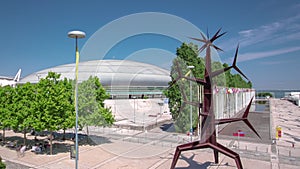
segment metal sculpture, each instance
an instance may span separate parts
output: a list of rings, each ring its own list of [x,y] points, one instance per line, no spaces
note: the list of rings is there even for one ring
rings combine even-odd
[[[199,113],[199,117],[202,121],[201,133],[200,140],[195,141],[184,144],[177,146],[172,162],[171,169],[174,169],[181,153],[181,152],[191,150],[209,148],[213,149],[214,155],[215,163],[219,163],[219,152],[235,160],[238,169],[243,169],[239,154],[222,145],[217,142],[216,135],[216,125],[240,121],[242,121],[260,138],[261,138],[257,132],[248,120],[248,116],[253,97],[247,107],[237,114],[242,116],[234,118],[219,119],[215,119],[215,115],[213,107],[213,89],[212,78],[221,74],[233,68],[248,80],[248,79],[237,66],[236,63],[239,46],[237,46],[232,66],[215,71],[212,71],[211,60],[211,46],[218,51],[222,51],[223,50],[213,44],[214,41],[225,34],[226,32],[220,34],[221,29],[219,29],[212,38],[207,38],[201,33],[202,39],[195,38],[191,38],[191,39],[205,43],[199,48],[199,53],[206,49],[205,66],[205,74],[203,79],[193,78],[185,76],[182,73],[178,63],[176,65],[178,72],[178,76],[171,84],[171,85],[175,84],[178,80],[183,78],[187,80],[195,82],[198,84],[203,85],[204,91],[204,97],[203,104],[195,102],[188,101],[186,96],[183,91],[183,107],[188,104],[195,106],[199,108],[203,108],[203,111]]]

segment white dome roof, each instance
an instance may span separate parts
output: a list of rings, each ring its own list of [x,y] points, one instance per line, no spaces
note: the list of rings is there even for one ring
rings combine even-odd
[[[94,61],[79,62],[79,72],[78,79],[79,83],[87,79],[91,76],[95,76],[99,77],[100,81],[103,86],[124,86],[147,87],[145,86],[152,87],[157,86],[164,87],[168,86],[168,83],[171,79],[169,73],[169,71],[153,65],[133,61],[125,60],[92,60]],[[45,78],[49,71],[55,72],[61,74],[61,78],[75,79],[75,63],[73,63],[42,70],[31,74],[21,79],[20,83],[27,83],[25,82],[37,83],[40,78]]]

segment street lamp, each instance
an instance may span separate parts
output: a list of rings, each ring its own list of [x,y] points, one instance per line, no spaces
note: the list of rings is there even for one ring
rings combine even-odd
[[[75,78],[75,110],[76,116],[75,133],[75,152],[76,150],[75,159],[75,168],[78,169],[78,130],[77,132],[78,128],[78,70],[79,58],[78,43],[78,39],[85,38],[86,34],[84,32],[80,31],[72,31],[68,32],[68,38],[74,38],[76,39],[75,43],[76,47],[76,53],[75,51],[76,57],[76,61]]]
[[[192,115],[192,106],[190,103],[190,141],[192,141],[193,128]],[[192,102],[192,83],[191,82],[193,81],[190,80],[190,102]],[[187,66],[188,69],[190,69],[189,72],[190,79],[191,78],[191,74],[193,74],[191,72],[194,67],[195,66]]]

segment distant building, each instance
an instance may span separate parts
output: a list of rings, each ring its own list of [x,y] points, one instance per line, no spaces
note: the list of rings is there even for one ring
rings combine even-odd
[[[15,87],[16,83],[18,83],[20,79],[21,74],[21,70],[20,68],[14,78],[10,77],[2,76],[0,76],[0,86],[8,86],[6,85],[10,86]]]
[[[78,82],[80,83],[85,80],[86,80],[91,76],[95,76],[99,77],[101,83],[108,93],[114,98],[142,98],[144,97],[153,98],[162,97],[162,91],[168,87],[168,82],[171,81],[170,75],[169,71],[153,65],[138,62],[134,61],[124,60],[94,60],[92,61],[79,62],[79,69]],[[37,83],[41,78],[45,78],[49,71],[55,72],[61,74],[61,78],[75,79],[75,63],[72,64],[67,64],[54,67],[39,71],[31,74],[21,79],[20,83],[27,83],[25,82]]]

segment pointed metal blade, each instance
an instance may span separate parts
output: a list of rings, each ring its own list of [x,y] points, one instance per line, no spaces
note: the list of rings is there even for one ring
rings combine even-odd
[[[207,41],[206,37],[204,36],[202,32],[200,32],[201,36],[203,40]]]
[[[224,51],[222,49],[214,45],[211,46],[213,47],[217,50],[220,51]]]
[[[237,56],[238,56],[239,44],[238,45],[236,49],[235,56],[234,57],[233,66],[236,66]]]
[[[249,119],[245,119],[243,120],[246,125],[257,135],[260,139],[262,139],[258,133],[248,120]]]
[[[252,97],[242,117],[243,118],[247,118],[252,104],[253,98],[254,97]]]
[[[206,40],[201,39],[197,38],[189,37],[191,39],[205,43],[206,43]]]
[[[228,32],[225,32],[221,34],[216,37],[216,39],[217,39],[227,33]]]
[[[246,76],[243,72],[242,74],[242,72],[237,66],[233,66],[234,69],[238,72],[245,78],[249,81],[250,81]]]
[[[209,36],[208,27],[206,31],[207,37],[209,40]]]
[[[219,75],[231,69],[233,67],[231,66],[229,67],[228,67],[221,69],[215,71],[211,73],[211,76],[214,77]]]
[[[219,29],[218,30],[210,40],[210,42],[212,42],[217,39],[217,37],[221,30],[221,28]]]
[[[205,49],[207,45],[205,44],[200,47],[202,48],[199,48],[198,52],[200,53]]]
[[[238,68],[236,64],[237,60],[238,53],[239,47],[239,43],[238,46],[237,46],[235,54],[234,59],[232,66],[233,68],[245,78],[249,81],[250,81],[246,76],[243,72],[242,74],[242,71]]]
[[[225,119],[217,119],[215,120],[215,124],[223,124],[235,122],[244,120],[240,118],[227,118]]]

